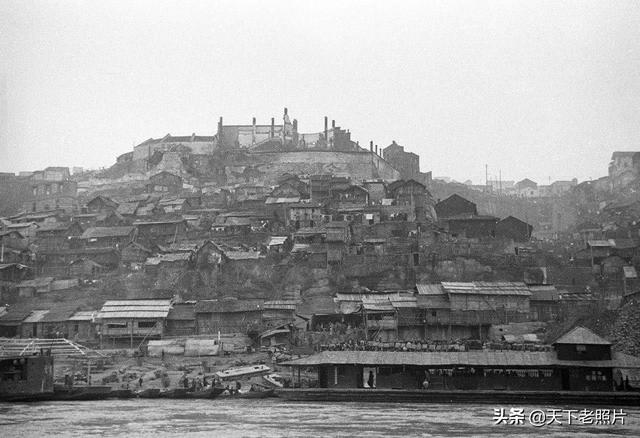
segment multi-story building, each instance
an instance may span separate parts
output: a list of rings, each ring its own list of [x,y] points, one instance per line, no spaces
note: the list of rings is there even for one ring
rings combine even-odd
[[[382,151],[384,159],[391,164],[394,168],[400,172],[400,179],[415,179],[419,181],[421,177],[420,173],[419,158],[417,154],[409,152],[405,152],[404,147],[397,144],[394,139],[391,145],[390,145]]]
[[[77,182],[70,180],[69,168],[64,167],[49,167],[42,171],[33,172],[29,180],[31,192],[29,196],[23,203],[23,209],[29,212],[37,212],[55,210],[61,210],[67,213],[72,213],[77,210],[76,195],[77,197]]]
[[[626,151],[617,151],[612,154],[612,156],[608,171],[610,183],[612,189],[622,188],[638,177],[640,166],[640,152]]]

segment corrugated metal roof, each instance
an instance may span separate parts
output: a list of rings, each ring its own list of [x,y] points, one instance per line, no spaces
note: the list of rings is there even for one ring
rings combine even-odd
[[[133,319],[156,318],[166,318],[168,314],[168,311],[114,311],[112,312],[99,312],[97,316],[98,319]]]
[[[267,245],[268,247],[272,246],[276,246],[285,244],[288,238],[287,236],[271,236],[269,241]]]
[[[50,310],[35,310],[31,312],[31,313],[28,317],[23,320],[23,323],[36,323],[40,321],[49,311]]]
[[[325,244],[294,244],[291,251],[292,253],[296,253],[300,252],[305,253],[319,254],[327,252],[327,248]]]
[[[569,293],[565,292],[560,294],[560,300],[568,302],[571,301],[577,302],[580,301],[584,302],[585,301],[596,301],[596,298],[590,293]]]
[[[608,240],[587,240],[587,245],[591,247],[609,247],[613,246],[612,243]]]
[[[587,367],[601,368],[605,367],[628,368],[640,368],[640,358],[615,352],[612,360],[586,361],[579,361],[559,360],[555,352],[551,351],[539,352],[527,352],[510,350],[502,351],[433,352],[339,351],[325,351],[309,357],[282,363],[281,365],[298,366],[313,366],[329,364],[344,365],[368,365],[387,366],[404,365],[427,366],[488,366],[505,367],[512,366],[535,367],[562,366]]]
[[[296,203],[300,202],[301,197],[297,196],[299,197],[268,197],[265,202],[265,204],[281,204],[292,203]]]
[[[416,287],[419,295],[441,295],[445,294],[445,293],[441,284],[416,284]]]
[[[261,311],[265,302],[261,300],[248,300],[226,299],[221,300],[201,300],[196,303],[195,310],[196,313],[217,313],[238,312],[257,311]]]
[[[4,314],[0,316],[0,323],[3,323],[3,325],[14,325],[21,322],[31,314],[32,310],[33,309],[17,308],[10,307]]]
[[[102,308],[98,313],[97,318],[103,319],[138,318],[166,318],[171,307],[171,300],[122,300],[120,301],[109,301],[105,302]]]
[[[452,294],[464,294],[487,295],[513,295],[530,296],[531,294],[530,290],[524,283],[516,282],[470,282],[466,283],[460,282],[443,282],[442,286],[447,293]]]
[[[560,294],[554,286],[550,285],[543,285],[539,286],[529,286],[531,293],[530,299],[533,301],[558,301],[560,298]]]
[[[92,321],[95,317],[97,313],[97,311],[80,311],[76,312],[67,319],[70,321]]]
[[[425,309],[450,309],[450,303],[447,295],[418,295],[417,300],[417,307]]]
[[[632,239],[610,239],[607,241],[609,241],[612,247],[619,249],[627,249],[636,248],[638,247],[638,243]]]
[[[162,305],[171,306],[171,300],[164,300],[160,299],[156,300],[152,299],[153,300],[110,300],[105,302],[103,306],[151,306],[158,305],[156,306]]]
[[[264,302],[263,309],[283,310],[296,310],[298,301],[292,300],[273,300]]]

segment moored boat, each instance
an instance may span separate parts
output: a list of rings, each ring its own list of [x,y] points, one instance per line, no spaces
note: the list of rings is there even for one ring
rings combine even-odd
[[[114,389],[116,390],[111,390],[111,391],[108,396],[108,398],[117,398],[122,399],[133,398],[137,395],[130,389]]]
[[[241,378],[245,378],[257,375],[262,375],[271,371],[269,367],[265,365],[254,365],[250,366],[229,369],[216,372],[215,374],[219,379],[224,380],[231,380]]]
[[[238,398],[249,399],[260,399],[264,398],[275,397],[275,389],[267,389],[265,390],[251,391],[245,392],[241,392],[234,396]]]
[[[77,401],[82,400],[101,400],[110,397],[112,391],[110,386],[89,386],[67,387],[55,385],[54,390],[53,400]]]
[[[184,388],[176,388],[167,390],[160,392],[160,398],[171,398],[169,399],[185,398],[188,391],[188,389]]]
[[[138,398],[160,398],[161,389],[157,388],[148,388],[137,392],[136,394]]]
[[[51,355],[41,354],[30,356],[16,356],[4,357],[0,359],[0,401],[33,401],[48,400],[54,397],[53,370],[53,358]]]
[[[623,405],[640,406],[640,393],[634,391],[626,385],[622,387],[613,376],[621,375],[621,370],[640,370],[640,358],[611,350],[611,343],[583,327],[577,327],[552,342],[553,349],[532,352],[515,350],[474,350],[459,352],[404,352],[351,350],[327,351],[281,364],[298,371],[298,378],[294,389],[276,389],[278,396],[291,400],[385,402],[452,402],[489,403],[503,402]],[[317,369],[316,388],[302,388],[301,370]]]
[[[191,392],[186,392],[182,398],[193,399],[211,399],[216,397],[220,395],[225,389],[220,387],[213,387],[199,391]]]

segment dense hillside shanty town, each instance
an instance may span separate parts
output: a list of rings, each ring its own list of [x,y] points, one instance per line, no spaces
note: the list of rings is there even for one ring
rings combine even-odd
[[[544,185],[531,181],[488,181],[483,185],[460,183],[422,171],[419,156],[395,141],[388,145],[354,141],[350,132],[325,116],[317,132],[301,133],[285,107],[281,120],[229,125],[220,117],[214,135],[161,135],[138,144],[108,168],[88,171],[79,168],[49,167],[42,170],[0,175],[0,338],[64,338],[97,349],[129,348],[152,352],[151,346],[175,344],[175,339],[222,339],[236,351],[264,348],[291,355],[332,350],[410,350],[465,351],[494,349],[544,351],[555,339],[577,325],[589,328],[573,336],[606,338],[617,352],[640,354],[638,302],[640,295],[640,152],[614,152],[606,177],[590,181],[557,181]],[[185,354],[183,350],[165,347],[172,354]]]

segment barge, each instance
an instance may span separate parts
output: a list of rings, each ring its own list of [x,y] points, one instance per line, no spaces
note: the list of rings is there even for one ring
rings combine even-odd
[[[389,389],[313,388],[296,388],[294,389],[276,389],[275,393],[280,398],[291,401],[361,402],[408,403],[467,403],[482,404],[487,403],[495,405],[496,403],[513,404],[593,405],[610,406],[640,406],[640,392],[613,392],[543,391],[457,390],[423,390]]]
[[[611,343],[583,327],[576,327],[552,343],[553,351],[489,350],[476,350],[459,352],[328,351],[283,363],[292,368],[294,379],[297,370],[298,380],[295,389],[279,389],[275,392],[282,398],[301,401],[444,402],[496,403],[500,402],[623,405],[640,406],[640,392],[631,391],[622,378],[623,370],[640,369],[640,358],[612,351]],[[317,388],[301,388],[300,374],[303,369],[317,371]]]

